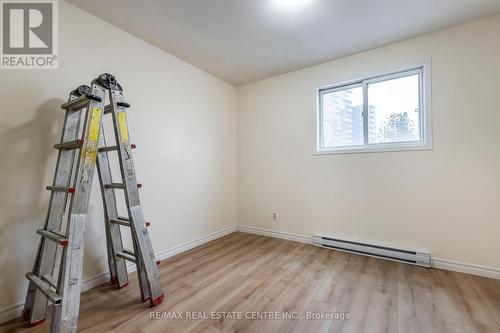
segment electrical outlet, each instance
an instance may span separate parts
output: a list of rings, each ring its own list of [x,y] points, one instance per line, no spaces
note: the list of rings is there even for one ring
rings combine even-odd
[[[278,212],[274,212],[273,211],[272,216],[273,221],[278,221]]]

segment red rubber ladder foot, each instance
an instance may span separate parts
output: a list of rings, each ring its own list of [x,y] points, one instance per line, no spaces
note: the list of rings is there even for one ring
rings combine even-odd
[[[42,319],[32,322],[30,322],[30,326],[36,326],[41,324],[45,321],[45,317],[44,319]]]
[[[150,299],[151,308],[152,307],[153,307],[158,305],[162,303],[164,299],[164,294],[161,294],[161,295],[154,299]]]
[[[118,281],[117,277],[113,276],[112,276],[110,280],[111,284],[114,285],[118,283]]]
[[[119,285],[119,289],[127,288],[129,284],[129,282],[125,283],[124,285],[120,286]]]
[[[30,317],[31,313],[31,309],[24,309],[22,312],[21,316],[23,321],[28,321]]]

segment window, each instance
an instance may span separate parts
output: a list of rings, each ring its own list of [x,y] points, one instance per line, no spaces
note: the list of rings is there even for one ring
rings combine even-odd
[[[429,149],[431,132],[430,127],[430,111],[426,110],[428,105],[424,97],[427,96],[424,77],[424,66],[392,74],[374,77],[319,89],[318,94],[317,138],[316,147],[318,153],[333,153]]]

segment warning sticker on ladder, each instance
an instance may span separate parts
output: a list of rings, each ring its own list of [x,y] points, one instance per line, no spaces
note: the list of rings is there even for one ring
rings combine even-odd
[[[133,180],[135,176],[133,163],[132,160],[130,148],[127,144],[124,147],[124,155],[123,162],[124,172],[129,181]]]
[[[124,146],[124,151],[123,162],[124,172],[129,181],[133,180],[135,176],[133,164],[131,155],[130,146],[128,143],[129,141],[128,127],[127,125],[126,114],[124,111],[120,111],[117,115],[119,131],[120,131],[120,139]]]
[[[120,132],[120,135],[122,143],[126,143],[129,140],[128,131],[125,112],[121,111],[119,112],[118,113],[118,120]]]
[[[85,149],[83,151],[83,156],[84,160],[83,165],[83,170],[81,182],[84,183],[88,183],[90,180],[90,176],[92,172],[95,165],[97,156],[98,148],[98,140],[102,115],[102,109],[95,107],[92,110],[88,136]]]

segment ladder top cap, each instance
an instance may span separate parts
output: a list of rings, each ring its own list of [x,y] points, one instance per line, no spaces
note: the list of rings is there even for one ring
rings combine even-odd
[[[100,75],[93,81],[93,82],[107,89],[111,90],[115,90],[122,91],[122,89],[120,85],[117,81],[115,76],[109,73],[104,73]]]
[[[78,97],[89,95],[91,94],[91,89],[89,86],[85,85],[80,85],[69,94]]]

